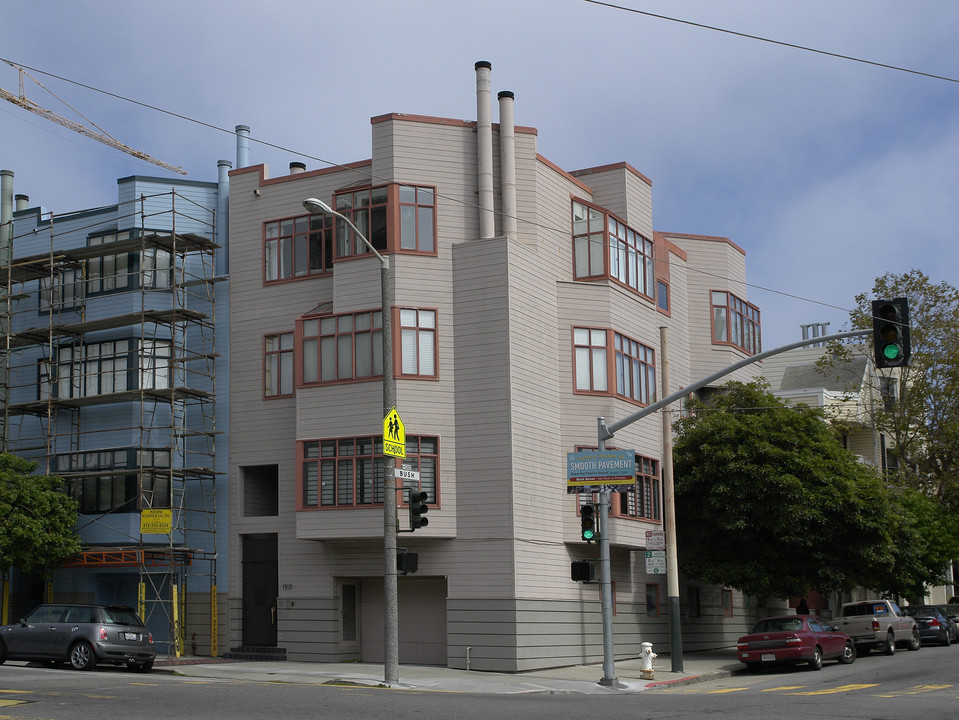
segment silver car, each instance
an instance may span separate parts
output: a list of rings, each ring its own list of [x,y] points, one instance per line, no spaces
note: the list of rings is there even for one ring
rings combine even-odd
[[[83,604],[42,604],[15,624],[0,627],[0,665],[6,660],[44,661],[52,665],[68,662],[75,670],[89,670],[99,663],[125,664],[132,671],[147,672],[153,667],[156,653],[151,634],[134,610],[126,606]]]

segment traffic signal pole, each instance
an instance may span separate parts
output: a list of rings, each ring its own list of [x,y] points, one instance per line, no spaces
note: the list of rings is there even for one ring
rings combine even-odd
[[[778,354],[814,344],[874,334],[871,328],[805,339],[748,357],[694,382],[621,420],[608,425],[603,417],[597,418],[599,451],[606,450],[606,441],[614,437],[615,432],[675,402],[741,368]],[[682,670],[682,651],[678,589],[678,556],[675,548],[676,538],[675,510],[672,477],[672,463],[671,424],[666,416],[664,423],[664,454],[670,453],[668,468],[664,457],[664,472],[669,471],[669,484],[664,483],[664,514],[671,517],[664,518],[664,528],[667,532],[667,577],[669,600],[671,657],[674,671]],[[619,683],[615,676],[611,581],[608,520],[611,491],[605,490],[600,493],[600,573],[603,638],[603,677],[598,684],[615,686]],[[661,331],[661,355],[666,355],[665,332]],[[662,378],[663,392],[668,391],[668,374]],[[671,441],[665,443],[668,432]],[[672,592],[675,583],[675,598]]]

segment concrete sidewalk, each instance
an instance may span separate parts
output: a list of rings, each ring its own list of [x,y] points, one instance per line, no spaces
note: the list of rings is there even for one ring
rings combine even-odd
[[[603,674],[602,664],[574,666],[517,673],[504,673],[458,670],[434,666],[399,665],[399,681],[391,687],[431,691],[501,694],[510,693],[601,693],[636,692],[727,677],[746,670],[737,659],[735,647],[716,650],[683,654],[682,672],[673,672],[669,655],[661,655],[654,661],[654,680],[642,678],[640,659],[623,660],[615,663],[616,686],[600,685]],[[346,683],[384,688],[384,665],[372,663],[253,662],[195,658],[173,659],[158,657],[154,672],[171,672],[194,678],[264,682],[312,684]]]

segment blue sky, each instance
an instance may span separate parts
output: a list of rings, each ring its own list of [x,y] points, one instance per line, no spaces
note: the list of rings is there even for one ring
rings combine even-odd
[[[920,268],[934,280],[959,284],[959,83],[853,62],[577,0],[420,0],[416,2],[300,0],[165,0],[159,3],[100,0],[3,0],[1,57],[203,123],[192,122],[35,73],[54,96],[28,81],[28,98],[75,121],[81,119],[65,102],[124,143],[186,170],[193,180],[215,180],[217,159],[234,159],[234,139],[216,129],[248,124],[254,138],[286,149],[252,143],[252,162],[267,162],[276,176],[298,159],[312,169],[370,157],[370,117],[391,112],[474,119],[476,60],[491,61],[493,89],[515,92],[515,123],[539,129],[539,152],[567,171],[625,160],[653,181],[654,227],[664,231],[726,236],[747,251],[748,299],[761,308],[766,350],[801,338],[800,323],[830,322],[830,332],[844,329],[855,294],[870,290],[877,275]],[[959,79],[959,4],[952,0],[802,0],[622,0],[617,5],[935,75]],[[15,192],[56,213],[113,203],[116,178],[137,174],[166,176],[167,171],[115,151],[4,102],[0,104],[0,167],[15,171]],[[0,88],[18,92],[17,71],[0,63]]]

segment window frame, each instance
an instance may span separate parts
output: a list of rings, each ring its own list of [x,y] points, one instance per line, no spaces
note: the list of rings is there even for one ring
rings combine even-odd
[[[571,326],[572,361],[572,382],[574,394],[613,396],[639,406],[649,405],[657,392],[656,358],[654,348],[612,328],[584,326]],[[638,397],[631,394],[634,387],[643,388]],[[588,362],[588,371],[580,369],[584,360]],[[628,367],[629,388],[625,387]],[[588,379],[589,388],[580,382]],[[603,344],[598,343],[602,335]]]
[[[263,336],[263,383],[262,387],[263,399],[268,400],[291,397],[295,395],[295,350],[296,346],[295,331],[268,334]],[[276,379],[275,384],[276,391],[271,392],[271,370],[275,370]],[[283,348],[284,338],[289,338],[289,348]],[[283,392],[288,374],[289,392]],[[271,343],[274,339],[277,344],[275,348],[271,348]]]
[[[84,515],[93,515],[117,512],[138,512],[144,508],[168,508],[172,506],[170,471],[173,454],[169,447],[144,448],[136,447],[121,447],[69,452],[53,456],[54,471],[65,476],[65,492],[79,502],[78,512]],[[87,474],[71,477],[70,472],[89,472],[102,469],[103,475]],[[165,501],[157,502],[158,493]],[[117,502],[118,496],[122,496],[122,502]],[[105,495],[108,502],[101,501]]]
[[[761,334],[761,313],[758,307],[740,298],[730,291],[721,289],[711,289],[709,293],[711,344],[734,347],[750,355],[758,354],[762,351]]]
[[[663,494],[661,470],[661,461],[635,452],[636,490],[632,492],[616,492],[610,493],[611,500],[608,514],[610,518],[622,518],[634,521],[657,524],[663,524]],[[598,503],[597,493],[580,493],[578,497],[576,509],[578,515],[581,506],[586,503]],[[648,516],[640,513],[640,509],[651,508]],[[577,447],[577,451],[588,450],[596,448]],[[588,497],[584,504],[583,497]]]
[[[580,198],[571,197],[572,276],[575,281],[589,281],[605,278],[650,301],[655,302],[656,283],[655,266],[655,244],[652,239],[630,226],[619,217],[595,204]],[[596,245],[601,242],[601,253]]]
[[[294,388],[319,386],[380,380],[383,376],[382,337],[382,310],[377,308],[346,313],[325,312],[301,316],[296,320],[294,344]],[[357,336],[369,335],[368,347],[363,347],[366,343],[361,343],[360,350],[369,360],[369,374],[357,375]],[[344,348],[340,343],[347,335],[351,335],[350,348],[351,371],[349,376],[341,376],[340,361],[346,359],[340,355]],[[332,377],[324,377],[324,353],[329,354],[328,343],[332,343],[332,356],[334,368]],[[357,328],[357,318],[368,317],[370,326]],[[315,355],[316,363],[315,373],[306,367],[311,355]],[[315,340],[315,351],[306,352],[307,343]],[[343,322],[349,317],[352,328],[348,331],[343,329]]]
[[[393,309],[393,326],[396,330],[394,357],[399,362],[394,362],[394,376],[409,379],[439,379],[438,327],[439,315],[437,308],[402,307]],[[414,338],[416,357],[416,372],[407,372],[407,345],[409,336]],[[414,324],[405,324],[404,316],[408,317],[410,313],[414,313],[416,317]],[[424,371],[425,358],[427,355],[432,366],[429,372]],[[432,325],[421,324],[421,319],[432,315]],[[423,348],[424,341],[431,343],[431,348]]]
[[[342,509],[369,509],[383,506],[383,474],[389,467],[395,467],[395,458],[383,454],[382,435],[301,440],[296,442],[297,463],[296,470],[296,511],[326,511]],[[409,465],[421,475],[417,481],[404,481],[403,489],[411,489],[428,492],[427,503],[432,507],[440,507],[440,449],[438,436],[407,435],[405,464]],[[358,461],[368,465],[361,474],[356,471]],[[357,492],[357,477],[366,485],[361,492]],[[407,506],[405,491],[397,507]],[[368,491],[369,502],[357,502],[358,497],[365,496]],[[349,492],[340,486],[342,482],[350,482]],[[351,502],[340,502],[345,497],[350,497]],[[332,469],[332,478],[328,473]]]
[[[438,255],[438,194],[435,186],[403,183],[389,183],[384,185],[368,185],[343,189],[333,192],[332,207],[351,221],[367,238],[380,254],[404,254],[434,256]],[[339,217],[334,222],[334,245],[335,261],[367,256],[371,254],[366,245],[356,238],[353,229]],[[403,232],[409,227],[404,208],[413,208],[413,231],[416,239],[412,247],[407,243]],[[432,227],[424,228],[427,218]],[[413,199],[407,196],[412,189]]]
[[[334,234],[332,217],[325,214],[300,214],[292,216],[270,219],[262,223],[262,278],[264,286],[331,275],[333,271]],[[282,248],[285,241],[289,243],[288,260],[291,268],[285,274],[282,269],[283,261],[287,254]],[[298,260],[305,257],[305,270],[297,271]],[[318,266],[314,268],[314,247],[319,253]],[[286,223],[290,223],[289,232],[284,232]],[[271,235],[271,230],[275,225],[276,233]]]

